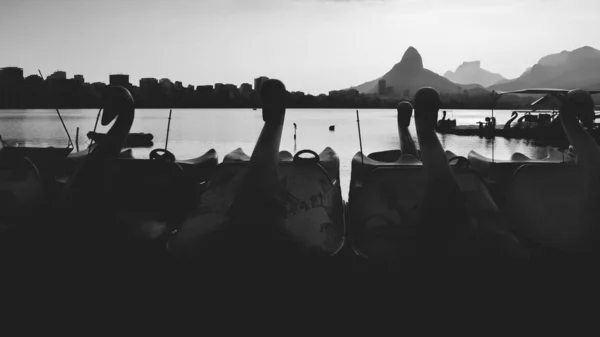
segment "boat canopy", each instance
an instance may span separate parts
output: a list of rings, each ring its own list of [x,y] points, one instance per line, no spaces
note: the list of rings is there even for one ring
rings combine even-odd
[[[541,88],[531,88],[529,89],[525,89],[510,91],[491,91],[495,98],[493,99],[494,105],[499,100],[501,96],[508,94],[543,94],[544,96],[530,104],[533,106],[551,97],[559,98],[560,99],[572,89]],[[592,95],[600,93],[600,91],[588,90],[591,96]]]
[[[571,89],[566,89],[546,88],[532,88],[528,89],[524,89],[512,91],[493,91],[496,93],[500,95],[509,94],[551,94],[564,93],[564,94],[568,93]],[[600,91],[592,91],[588,90],[588,91],[591,95],[600,93]]]

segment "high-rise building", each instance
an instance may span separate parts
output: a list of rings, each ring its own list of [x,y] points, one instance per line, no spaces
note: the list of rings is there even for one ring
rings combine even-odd
[[[0,68],[0,108],[19,108],[21,103],[21,92],[24,81],[22,68],[13,67]]]
[[[82,75],[74,75],[74,79],[78,84],[79,85],[83,85],[85,83],[84,78],[84,76]]]
[[[241,83],[239,90],[240,94],[244,97],[248,97],[251,95],[252,91],[252,85],[248,83],[243,83],[242,85]]]
[[[197,86],[196,89],[197,92],[212,92],[213,90],[213,86],[211,85],[200,85],[202,86]]]
[[[109,76],[109,85],[114,86],[121,86],[127,88],[128,88],[132,85],[129,82],[129,75],[123,74],[112,74],[110,75]]]
[[[139,81],[139,85],[140,89],[145,90],[154,87],[158,86],[158,80],[155,78],[141,78]]]
[[[6,67],[4,68],[0,68],[0,87],[10,87],[19,85],[24,81],[23,74],[23,69],[16,67]]]
[[[378,94],[381,95],[386,95],[386,80],[384,79],[380,79],[378,82]]]
[[[173,89],[173,84],[171,80],[167,78],[163,78],[159,80],[159,86],[163,88],[163,89],[167,89],[169,90]]]
[[[258,94],[259,93],[263,83],[265,82],[270,78],[262,76],[261,77],[255,78],[254,81],[254,92],[255,90]]]

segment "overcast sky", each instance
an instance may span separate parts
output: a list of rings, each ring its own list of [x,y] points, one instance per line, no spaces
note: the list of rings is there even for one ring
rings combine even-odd
[[[140,77],[168,78],[195,85],[221,83],[252,83],[254,78],[262,75],[283,80],[289,90],[318,94],[359,84],[382,75],[398,62],[408,46],[414,46],[422,55],[425,67],[440,74],[453,70],[464,61],[481,60],[483,68],[512,79],[546,55],[587,45],[600,49],[600,0],[534,0],[512,1],[460,0],[99,0],[0,0],[0,66],[22,66],[26,75],[37,73],[38,67],[45,76],[58,69],[67,71],[69,79],[75,74],[84,74],[87,82],[108,82],[108,73],[126,73],[136,86]]]

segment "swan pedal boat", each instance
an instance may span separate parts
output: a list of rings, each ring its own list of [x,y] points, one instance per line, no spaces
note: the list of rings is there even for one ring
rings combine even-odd
[[[112,186],[106,186],[111,200],[111,209],[105,211],[112,212],[116,227],[120,231],[114,235],[126,243],[128,257],[154,258],[166,256],[165,243],[168,237],[185,220],[185,216],[197,203],[204,190],[207,181],[212,175],[218,163],[218,156],[215,150],[211,149],[201,156],[187,160],[175,161],[164,159],[135,159],[130,150],[123,150],[118,157],[109,167],[112,178]],[[88,149],[75,154],[70,158],[74,164],[84,163]],[[68,180],[69,175],[56,180],[64,186]]]
[[[280,151],[278,164],[280,180],[284,196],[285,218],[282,230],[306,253],[312,256],[330,257],[336,255],[343,247],[345,238],[344,205],[341,194],[338,155],[328,146],[319,155],[310,150],[299,151],[294,157],[289,151]],[[182,237],[176,232],[167,244],[172,256],[197,258],[209,256],[213,244],[214,234],[219,232],[227,217],[227,211],[234,200],[239,183],[243,178],[251,158],[239,148],[224,156],[223,162],[219,164],[207,185],[198,207],[189,217],[196,220],[188,224],[184,223],[181,228],[187,230],[188,236]],[[305,154],[310,154],[312,158],[304,158]]]

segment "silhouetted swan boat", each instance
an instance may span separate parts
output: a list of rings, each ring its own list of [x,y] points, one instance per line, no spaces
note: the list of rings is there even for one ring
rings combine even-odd
[[[133,99],[125,88],[114,88],[112,94],[118,103],[104,112],[102,119],[102,125],[108,124],[113,118],[117,119],[104,138],[93,147],[89,155],[72,156],[85,164],[92,161],[102,166],[102,174],[110,176],[104,182],[104,186],[97,186],[88,189],[87,193],[96,193],[89,198],[108,198],[110,202],[104,202],[104,212],[111,215],[104,219],[114,232],[115,239],[120,240],[121,248],[129,254],[156,256],[166,252],[164,244],[167,237],[185,218],[186,212],[193,208],[202,189],[199,183],[206,181],[218,163],[217,152],[212,149],[201,156],[179,163],[171,152],[161,149],[154,149],[147,160],[133,158],[130,150],[121,152],[122,145],[127,137],[134,119]],[[97,152],[105,162],[99,164]],[[101,170],[97,167],[89,170]],[[112,150],[108,154],[106,148]],[[182,166],[188,168],[186,172]]]
[[[528,257],[527,252],[507,230],[502,221],[502,215],[475,171],[467,167],[451,166],[435,134],[435,129],[439,104],[439,96],[433,88],[421,88],[415,96],[415,117],[423,165],[402,165],[378,167],[365,173],[360,184],[351,186],[349,205],[349,241],[356,254],[371,262],[397,262],[399,258],[412,256],[429,257],[460,256],[495,256]]]
[[[101,124],[106,126],[115,120],[105,139],[94,147],[89,155],[85,157],[76,171],[69,179],[62,193],[56,201],[55,207],[61,231],[57,230],[52,233],[61,244],[57,245],[56,249],[60,253],[71,254],[75,252],[86,257],[97,256],[114,257],[120,254],[122,246],[115,243],[124,239],[119,235],[124,231],[115,226],[113,190],[114,182],[112,171],[112,166],[119,155],[125,140],[130,130],[135,115],[133,98],[127,89],[117,86],[112,86],[107,88],[105,96],[105,106],[101,121]]]
[[[226,155],[210,180],[197,210],[193,212],[169,241],[168,248],[175,257],[202,257],[218,259],[227,256],[237,259],[254,258],[264,262],[280,259],[283,264],[290,258],[317,256],[325,257],[335,255],[343,245],[345,231],[339,177],[339,159],[333,150],[327,148],[319,155],[309,150],[300,151],[294,157],[287,151],[278,152],[285,116],[283,101],[286,94],[284,85],[279,80],[269,80],[263,84],[261,91],[264,125],[251,157],[238,149]],[[304,154],[310,154],[313,158],[303,158]]]
[[[111,258],[143,256],[150,258],[159,256],[154,254],[165,253],[164,240],[171,231],[169,225],[180,223],[186,211],[186,206],[193,206],[197,190],[197,181],[185,177],[183,170],[175,161],[174,155],[167,151],[159,149],[152,151],[150,160],[126,159],[121,150],[135,117],[134,103],[130,93],[124,87],[109,87],[107,94],[108,101],[102,117],[102,126],[115,121],[105,137],[92,148],[90,155],[80,155],[81,166],[70,178],[65,188],[65,197],[57,205],[67,212],[66,222],[69,227],[67,236],[77,248],[88,253],[92,256]],[[191,164],[206,164],[215,168],[217,161],[216,152],[212,150],[202,157],[205,161]]]
[[[560,110],[560,119],[569,140],[577,153],[577,165],[548,166],[544,165],[524,165],[516,171],[507,189],[506,202],[504,209],[515,232],[537,248],[536,254],[547,255],[554,252],[569,253],[598,253],[599,249],[600,236],[598,232],[600,221],[600,149],[592,137],[583,129],[582,124],[589,124],[593,118],[593,102],[589,93],[583,90],[572,90],[562,97],[564,101]]]

